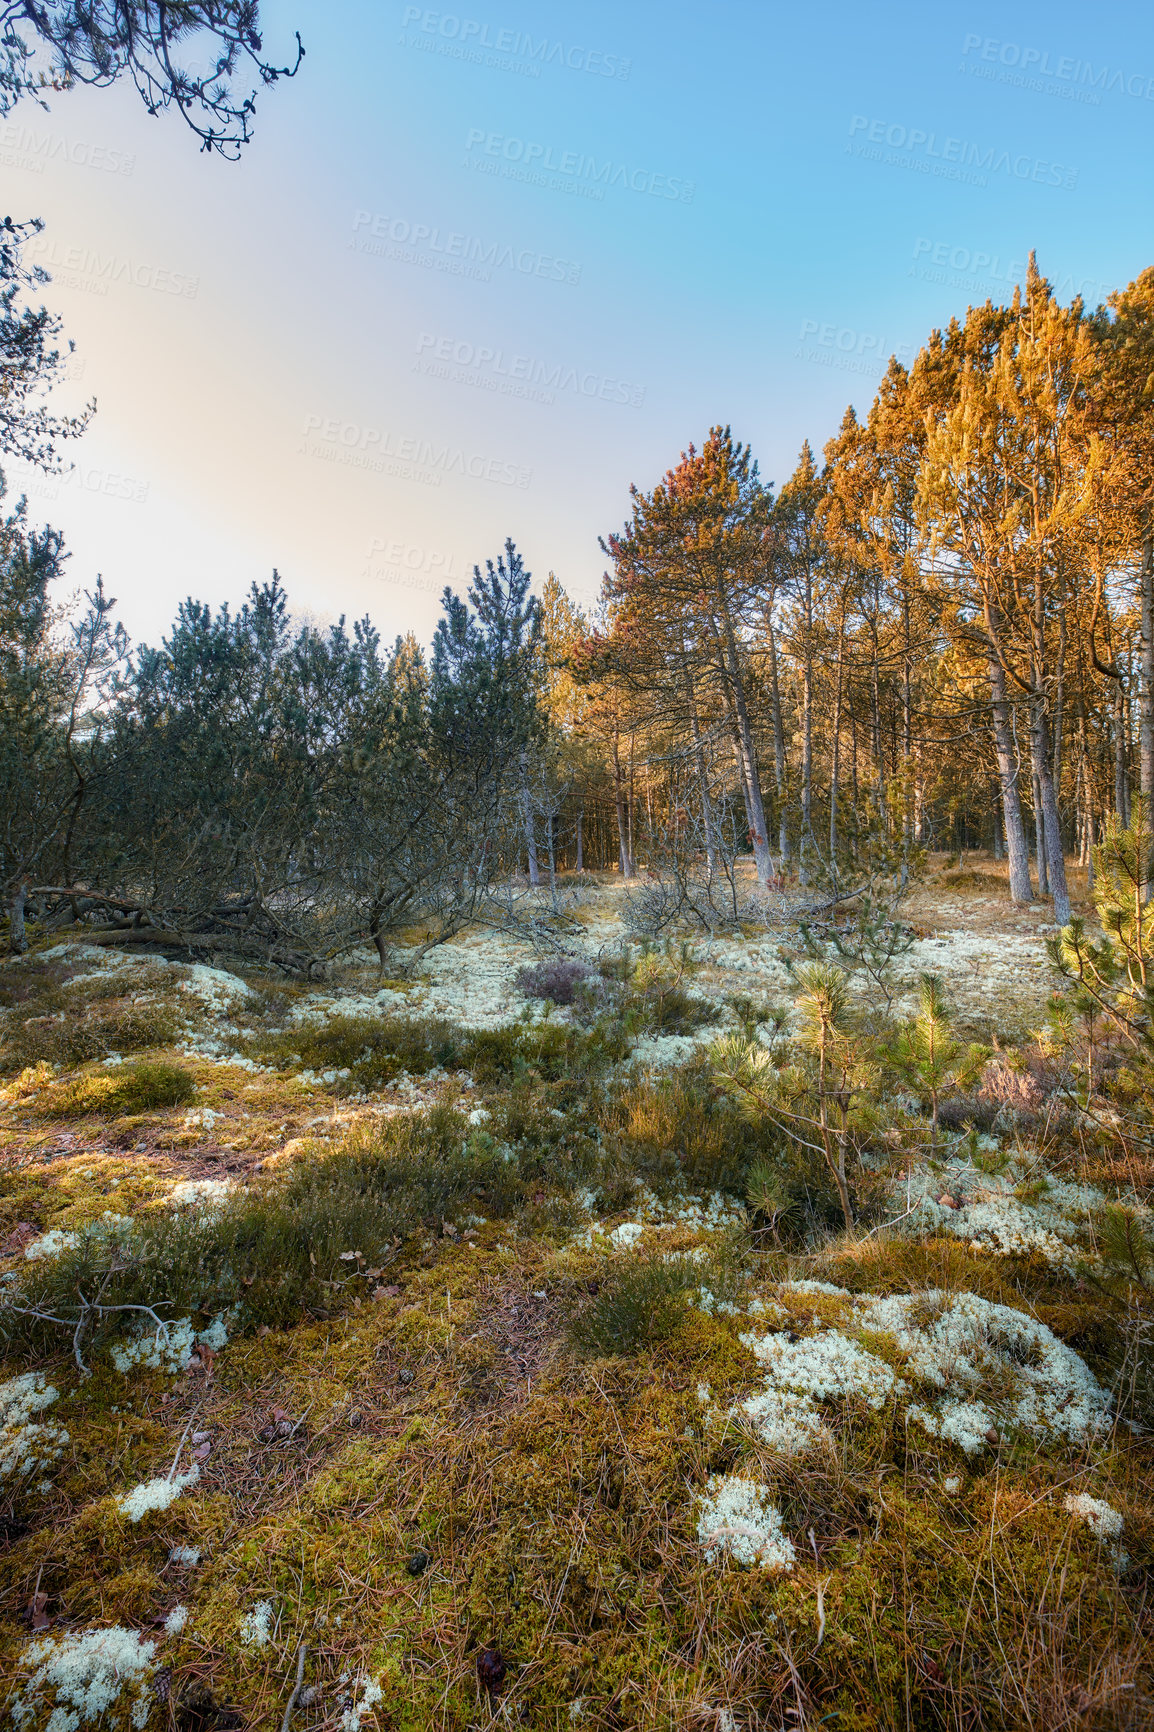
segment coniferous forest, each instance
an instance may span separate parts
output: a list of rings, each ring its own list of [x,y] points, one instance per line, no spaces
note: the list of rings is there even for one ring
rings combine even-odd
[[[113,595],[9,481],[0,500],[0,1684],[14,1726],[396,1732],[471,1727],[1138,1730],[1154,1717],[1154,914],[1154,265],[1098,305],[1059,296],[1033,253],[1021,281],[930,331],[908,364],[891,358],[868,408],[812,430],[790,473],[770,480],[736,424],[678,429],[663,473],[623,474],[595,605],[524,561],[514,508],[503,547],[478,545],[471,582],[446,588],[427,641],[380,612],[317,623],[272,569],[237,603],[185,598],[156,642],[134,641]],[[0,4],[0,111],[119,81],[212,157],[243,157],[260,103],[283,101],[303,55],[267,58],[255,6]],[[65,474],[97,411],[58,409],[72,347],[34,250],[42,220],[16,211],[0,225],[0,465]],[[209,37],[209,64],[181,71],[180,42]]]

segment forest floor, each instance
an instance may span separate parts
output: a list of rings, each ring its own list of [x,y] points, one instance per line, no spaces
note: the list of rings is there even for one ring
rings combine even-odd
[[[785,925],[696,942],[688,968],[672,948],[600,1018],[526,997],[515,977],[540,957],[509,932],[474,931],[426,956],[414,980],[382,980],[366,966],[315,988],[48,942],[0,968],[0,1412],[0,1701],[23,1727],[327,1728],[703,1728],[1137,1728],[1154,1723],[1148,1600],[1154,1581],[1151,1158],[1109,1119],[1069,1108],[1069,1078],[1039,1031],[1055,982],[1046,959],[1049,905],[1015,910],[990,860],[937,867],[900,912],[907,931],[888,969],[849,968],[853,1002],[884,1032],[909,1014],[920,973],[940,973],[957,1008],[957,1034],[989,1049],[985,1070],[934,1136],[917,1092],[882,1081],[857,1183],[862,1218],[846,1232],[819,1169],[801,1153],[780,1218],[758,1207],[758,1176],[781,1157],[780,1136],[736,1111],[718,1086],[710,1049],[736,1031],[790,1034],[799,934]],[[606,875],[569,887],[569,952],[612,971],[631,942],[626,889]]]

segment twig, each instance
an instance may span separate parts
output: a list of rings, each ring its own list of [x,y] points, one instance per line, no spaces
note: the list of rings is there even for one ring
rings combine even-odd
[[[80,1310],[76,1319],[64,1319],[45,1312],[35,1307],[21,1307],[5,1302],[2,1308],[14,1315],[28,1317],[72,1330],[72,1350],[80,1375],[85,1378],[91,1376],[91,1370],[85,1363],[80,1351],[80,1344],[89,1321],[94,1314],[100,1316],[124,1310],[145,1312],[151,1317],[167,1343],[169,1338],[167,1324],[151,1306],[132,1303],[102,1304],[100,1298],[112,1274],[110,1270],[102,1282],[94,1300],[89,1301],[78,1287]]]
[[[179,1442],[172,1466],[167,1477],[170,1483],[174,1478],[182,1449],[195,1421],[199,1407],[194,1411],[187,1424]]]
[[[281,1724],[281,1732],[289,1732],[293,1715],[301,1692],[307,1651],[307,1645],[302,1643],[298,1651],[295,1686],[289,1698]]]

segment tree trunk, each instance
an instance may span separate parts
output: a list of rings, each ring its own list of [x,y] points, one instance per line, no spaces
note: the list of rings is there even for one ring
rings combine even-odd
[[[634,737],[631,733],[630,740],[627,811],[627,851],[631,877],[635,872],[634,823]]]
[[[786,774],[786,753],[775,638],[771,614],[767,609],[766,624],[769,660],[771,703],[774,741],[775,788],[778,805],[779,831],[779,853],[783,864],[789,856],[789,841],[787,815]]]
[[[735,635],[729,615],[726,611],[722,616],[725,638],[725,646],[738,740],[746,783],[751,835],[758,880],[761,888],[767,888],[775,869],[769,845],[760,778]]]
[[[584,872],[583,855],[583,807],[578,811],[576,827],[576,872],[579,874]]]
[[[800,877],[803,885],[809,882],[805,863],[807,847],[812,843],[813,697],[812,610],[812,578],[807,569],[804,596],[804,625],[805,631],[802,664],[802,754],[801,777],[801,836],[799,850],[801,865]]]
[[[624,806],[624,781],[620,757],[618,732],[615,728],[613,738],[614,796],[619,848],[619,866],[623,878],[632,877],[632,864],[628,853],[626,824]]]
[[[1044,896],[1049,893],[1048,861],[1045,837],[1045,818],[1040,781],[1035,767],[1032,773],[1032,799],[1034,818],[1035,844],[1035,858],[1037,869],[1039,895]]]
[[[837,884],[837,825],[840,770],[840,742],[843,689],[844,639],[845,613],[844,600],[839,622],[836,670],[835,697],[831,729],[830,816],[829,835],[830,869],[835,889]]]
[[[1004,670],[996,655],[992,654],[987,659],[992,701],[991,706],[992,726],[1003,810],[1003,821],[1009,865],[1010,893],[1014,902],[1030,902],[1033,898],[1027,847],[1018,786],[1018,767]]]
[[[1154,525],[1150,525],[1143,540],[1140,587],[1141,595],[1141,669],[1139,729],[1140,790],[1146,801],[1154,800]]]
[[[1069,923],[1071,915],[1056,793],[1052,771],[1052,748],[1049,719],[1043,698],[1039,695],[1034,699],[1031,742],[1035,776],[1040,798],[1042,830],[1048,881],[1053,898],[1055,922],[1062,927]]]
[[[25,925],[25,907],[27,888],[27,880],[21,879],[17,884],[10,905],[10,917],[9,950],[11,954],[18,955],[26,953],[28,946]]]
[[[1125,696],[1121,679],[1115,685],[1114,726],[1114,782],[1115,812],[1118,823],[1125,828],[1128,823],[1128,800],[1125,707]]]
[[[521,793],[525,842],[527,855],[529,883],[535,888],[539,883],[539,868],[536,847],[534,816],[528,781],[527,753],[522,752],[520,761],[521,779]]]
[[[712,808],[696,703],[690,672],[687,666],[685,672],[686,693],[689,712],[696,770],[699,782],[704,836],[706,851],[708,881],[712,883],[717,867],[716,852]]]

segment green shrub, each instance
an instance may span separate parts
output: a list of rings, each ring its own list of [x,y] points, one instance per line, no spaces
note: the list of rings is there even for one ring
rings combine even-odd
[[[168,1044],[175,1036],[180,1022],[173,1006],[163,1003],[138,1004],[127,1002],[87,1010],[83,1001],[63,996],[61,1004],[54,993],[48,1001],[54,1008],[45,1011],[42,1001],[35,1005],[36,1015],[9,1013],[0,1048],[0,1071],[11,1073],[42,1061],[67,1069],[115,1053],[136,1052]]]
[[[112,1244],[102,1235],[85,1235],[75,1248],[20,1270],[20,1295],[9,1287],[0,1301],[0,1328],[16,1340],[55,1340],[54,1332],[44,1322],[15,1315],[13,1305],[69,1318],[75,1311],[77,1291],[101,1290],[104,1305],[149,1304],[167,1318],[232,1311],[241,1326],[287,1326],[308,1312],[329,1311],[366,1286],[358,1271],[380,1268],[391,1259],[404,1236],[424,1227],[439,1231],[443,1218],[467,1206],[489,1217],[505,1217],[521,1202],[525,1191],[515,1165],[484,1131],[470,1133],[461,1115],[446,1107],[356,1128],[342,1144],[258,1176],[250,1188],[227,1197],[218,1209],[146,1212],[135,1219],[131,1233]],[[123,1319],[111,1318],[106,1333],[123,1333]]]
[[[739,1297],[749,1278],[744,1268],[749,1246],[743,1234],[737,1231],[716,1242],[709,1254],[661,1254],[657,1249],[621,1255],[608,1260],[594,1297],[571,1314],[568,1327],[570,1343],[581,1352],[604,1357],[630,1354],[670,1338],[688,1315],[690,1298],[704,1290],[716,1301],[731,1302]]]
[[[53,1093],[48,1104],[53,1112],[65,1116],[122,1117],[182,1105],[193,1099],[196,1087],[193,1076],[184,1068],[166,1060],[140,1062],[75,1078]]]
[[[573,1346],[583,1353],[604,1357],[629,1354],[669,1338],[685,1318],[688,1307],[687,1294],[702,1285],[702,1268],[689,1257],[674,1257],[667,1261],[654,1254],[621,1261],[612,1266],[595,1297],[570,1319],[569,1336]]]
[[[629,1042],[622,1029],[604,1021],[585,1031],[561,1024],[511,1024],[489,1030],[468,1030],[436,1018],[336,1016],[323,1023],[305,1023],[275,1035],[256,1036],[247,1043],[246,1051],[261,1062],[283,1068],[300,1067],[316,1071],[347,1069],[351,1074],[334,1085],[342,1092],[376,1092],[404,1072],[417,1077],[437,1068],[471,1072],[480,1084],[502,1083],[533,1073],[550,1082],[595,1072],[627,1055]]]

